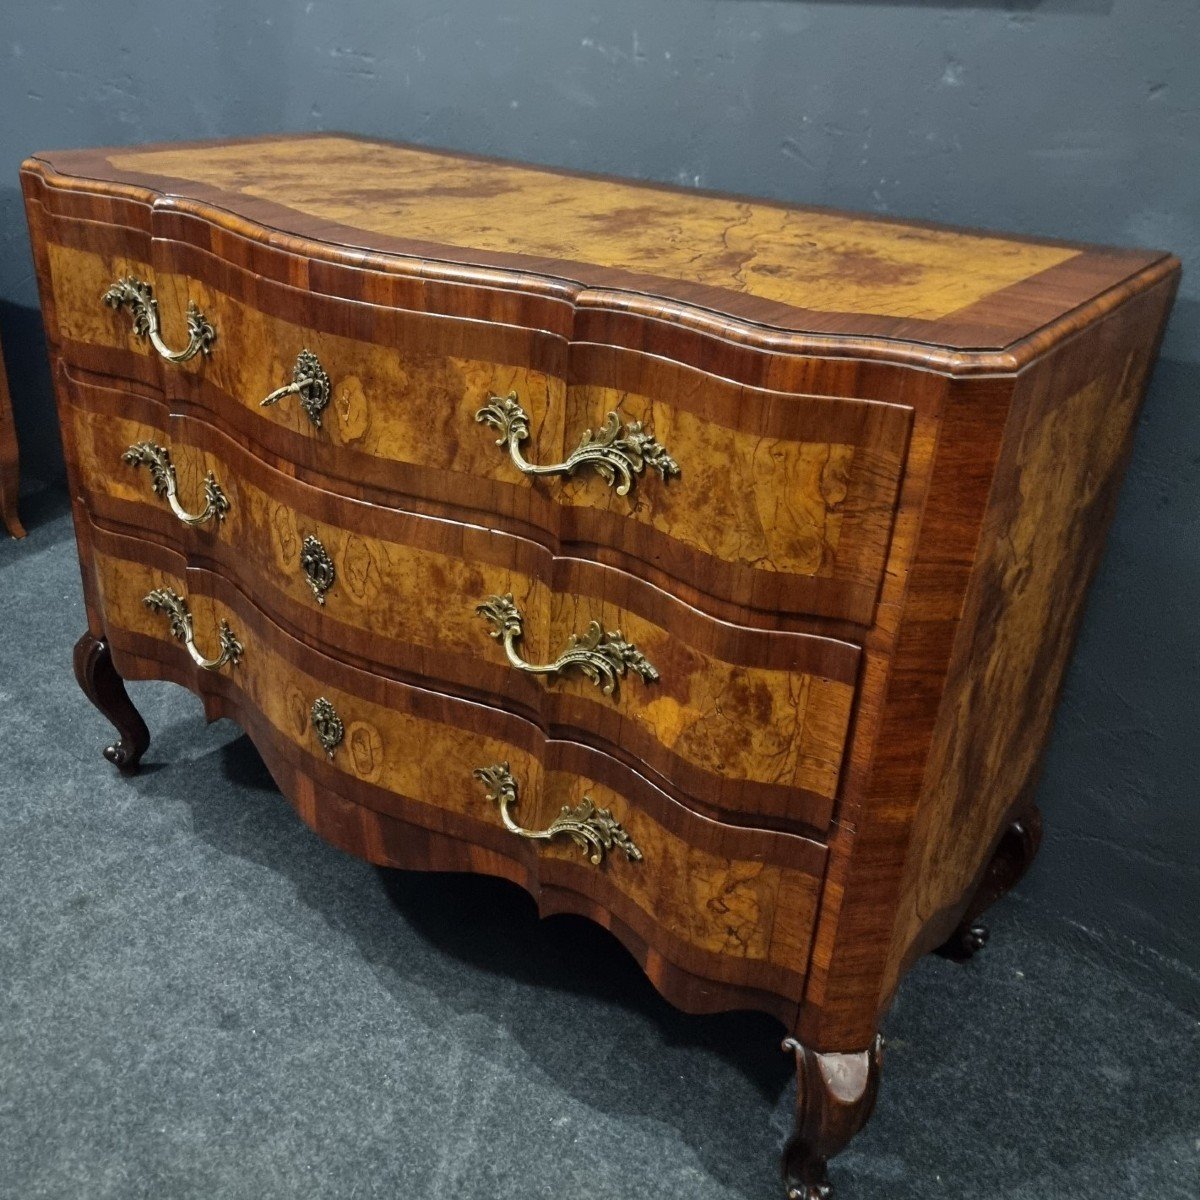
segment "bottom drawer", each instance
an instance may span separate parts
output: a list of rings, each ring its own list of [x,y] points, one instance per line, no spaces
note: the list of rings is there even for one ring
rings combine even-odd
[[[534,893],[544,911],[577,911],[601,921],[623,940],[667,997],[686,1009],[707,1010],[744,1005],[768,1009],[788,1020],[801,995],[827,848],[795,835],[725,825],[699,815],[667,796],[635,771],[597,750],[547,737],[539,727],[511,714],[369,674],[337,662],[283,632],[228,580],[187,564],[170,550],[91,526],[89,574],[117,665],[128,678],[168,677],[202,694],[210,715],[230,715],[247,729],[286,795],[315,829],[343,847],[379,863],[481,871],[510,877]],[[179,638],[190,621],[197,656],[237,658],[212,670],[196,664]],[[185,601],[188,616],[171,615],[167,588]],[[158,610],[143,600],[158,590]]]

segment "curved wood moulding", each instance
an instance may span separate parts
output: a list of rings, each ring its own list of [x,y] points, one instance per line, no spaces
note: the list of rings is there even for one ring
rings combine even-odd
[[[978,909],[1026,865],[1037,843],[1030,788],[1179,271],[1172,255],[1052,242],[661,188],[322,134],[295,138],[66,152],[27,162],[22,174],[69,468],[88,622],[74,659],[82,687],[123,736],[109,757],[131,766],[146,745],[117,677],[176,679],[248,730],[287,798],[322,837],[379,864],[495,873],[526,887],[544,911],[578,912],[612,929],[667,998],[687,1010],[760,1007],[788,1024],[799,1075],[797,1130],[784,1157],[788,1187],[816,1198],[827,1190],[825,1163],[866,1120],[878,1078],[878,1022],[913,954],[954,931],[957,950],[979,944]],[[562,664],[618,681],[607,697]]]
[[[848,299],[843,311],[822,311],[764,299],[730,288],[593,265],[590,252],[569,261],[392,236],[341,223],[335,208],[323,215],[290,193],[275,199],[227,188],[187,172],[212,164],[213,155],[240,150],[247,165],[281,153],[300,163],[312,154],[304,143],[334,140],[359,162],[384,153],[437,154],[442,175],[458,161],[530,174],[517,164],[337,135],[249,140],[239,146],[208,144],[74,152],[31,158],[22,167],[24,186],[56,211],[87,217],[103,207],[107,218],[204,244],[241,247],[242,257],[255,261],[265,247],[305,257],[321,280],[371,273],[384,288],[423,298],[466,286],[476,292],[519,292],[528,307],[558,312],[558,323],[574,326],[594,313],[668,322],[675,328],[759,357],[809,354],[872,359],[959,375],[1009,373],[1024,366],[1049,345],[1111,311],[1145,282],[1151,266],[1164,277],[1177,266],[1168,256],[993,234],[868,215],[836,214],[754,199],[535,168],[533,174],[630,188],[630,202],[650,214],[661,200],[669,211],[708,199],[793,220],[819,227],[836,220],[873,226],[859,255],[846,258],[841,286]],[[873,259],[904,243],[944,243],[959,279],[968,279],[991,257],[993,269],[1008,255],[1027,263],[1025,271],[996,279],[937,315],[909,316],[906,306],[856,305],[851,296],[880,282]],[[319,166],[300,184],[327,194],[329,179]],[[928,294],[938,309],[938,282],[930,278]],[[722,226],[716,224],[709,236],[719,244]],[[928,300],[914,294],[917,312]]]
[[[169,417],[157,400],[81,382],[64,371],[64,430],[85,482],[88,511],[101,522],[141,531],[233,579],[286,628],[370,669],[502,705],[554,734],[592,744],[639,769],[691,807],[732,823],[824,833],[837,791],[859,663],[859,647],[832,638],[765,632],[719,623],[645,582],[592,562],[551,556],[542,546],[498,533],[372,506],[309,488],[189,417]],[[527,621],[520,649],[533,661],[548,661],[593,620],[633,641],[660,673],[650,684],[629,676],[608,696],[580,674],[566,673],[550,682],[514,671],[475,608],[486,596],[512,594]],[[150,480],[121,461],[127,447],[148,441],[168,448],[183,496],[201,497],[206,474],[217,478],[230,506],[220,521],[188,529],[151,492]],[[305,536],[316,536],[334,564],[334,582],[318,604],[300,566],[300,548]]]
[[[428,490],[446,495],[447,500],[427,500],[417,496],[398,497],[396,490],[381,490],[358,479],[355,483],[325,473],[322,450],[309,437],[283,442],[286,453],[280,453],[254,438],[263,428],[242,406],[225,405],[215,410],[182,398],[170,401],[170,409],[176,416],[193,418],[227,440],[247,449],[253,458],[320,491],[341,495],[369,504],[468,525],[481,525],[537,543],[555,558],[582,558],[640,578],[707,616],[751,630],[776,631],[858,643],[864,636],[864,626],[855,622],[776,611],[720,600],[658,565],[638,562],[633,572],[629,555],[613,547],[547,537],[542,527],[527,522],[498,520],[494,514],[461,506],[461,492],[444,473],[427,472]],[[129,405],[155,404],[155,414],[165,414],[167,407],[158,388],[123,377],[105,376],[59,359],[58,367],[64,389],[73,392],[83,388],[109,399],[89,401],[88,405],[121,416]],[[893,539],[888,548],[888,575],[903,574],[911,551],[910,538]],[[925,469],[920,463],[906,470],[904,484],[905,504],[912,510],[924,485]],[[366,475],[401,475],[404,468],[363,455]],[[701,561],[691,559],[697,575],[703,576]],[[146,416],[145,421],[161,424],[161,416]]]
[[[619,566],[656,571],[706,590],[714,599],[768,613],[799,614],[870,624],[884,569],[913,414],[905,403],[774,392],[749,387],[638,351],[563,340],[540,331],[332,299],[268,281],[186,245],[153,246],[170,269],[130,260],[123,231],[109,231],[109,245],[90,227],[48,247],[63,355],[83,368],[142,383],[208,410],[281,458],[335,478],[338,487],[370,485],[398,504],[415,497],[465,510],[518,533],[528,526],[560,546],[603,546]],[[529,416],[529,454],[539,461],[560,462],[613,411],[623,423],[640,422],[680,461],[682,475],[667,482],[647,469],[626,497],[589,469],[565,479],[531,479],[515,469],[493,431],[474,418],[491,397],[512,393]],[[124,272],[154,279],[164,324],[196,302],[219,332],[213,356],[165,368],[132,333],[126,316],[101,307],[95,295]],[[260,400],[290,379],[296,357],[302,348],[314,350],[331,376],[334,394],[318,429],[295,402],[262,409]]]
[[[551,740],[516,716],[360,672],[299,643],[263,615],[234,585],[154,544],[88,526],[93,552],[88,564],[116,666],[130,678],[170,677],[202,695],[210,712],[231,715],[251,734],[291,802],[323,836],[377,863],[493,872],[513,879],[535,895],[548,888],[551,911],[575,911],[598,919],[622,939],[671,1001],[686,1008],[763,1007],[788,1020],[801,993],[826,848],[820,843],[792,835],[727,826],[692,813],[612,758],[572,742]],[[545,828],[562,807],[589,797],[612,810],[644,855],[640,863],[613,852],[598,869],[567,839],[532,844],[508,833],[472,773],[476,767],[507,760],[521,787],[519,817],[528,828]],[[214,673],[199,670],[168,632],[162,617],[143,606],[142,595],[164,585],[186,596],[200,640],[227,619],[245,648],[239,666]],[[311,729],[309,708],[319,695],[330,699],[344,723],[345,738],[330,762]],[[435,860],[416,852],[428,834],[441,844]],[[684,976],[724,987],[681,986]]]
[[[23,172],[29,221],[40,229],[46,244],[90,250],[169,276],[178,268],[177,255],[187,255],[192,265],[206,259],[221,263],[234,281],[239,271],[262,282],[303,290],[309,296],[475,321],[483,325],[539,333],[563,346],[592,344],[642,352],[750,387],[787,393],[858,397],[909,404],[906,393],[934,397],[948,382],[926,360],[928,348],[897,344],[895,355],[881,354],[878,339],[828,338],[803,339],[755,327],[758,337],[745,342],[731,338],[731,326],[717,314],[700,312],[695,323],[677,306],[615,291],[587,290],[582,306],[571,299],[571,292],[542,294],[525,287],[536,275],[462,267],[443,280],[423,269],[399,276],[390,268],[408,260],[354,253],[330,260],[323,256],[341,249],[279,233],[260,241],[213,224],[211,211],[190,214],[176,209],[177,197],[150,202],[120,201],[109,195],[46,188],[38,171]],[[1016,365],[1005,359],[1004,374]]]

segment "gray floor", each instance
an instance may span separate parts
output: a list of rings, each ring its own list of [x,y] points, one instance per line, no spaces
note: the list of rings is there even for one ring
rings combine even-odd
[[[133,689],[155,737],[142,775],[123,780],[98,755],[109,728],[78,693],[69,669],[70,646],[84,627],[69,521],[60,498],[44,493],[29,501],[30,539],[0,546],[0,1197],[274,1200],[437,1197],[737,1200],[780,1196],[774,1163],[789,1125],[793,1085],[774,1022],[748,1013],[696,1019],[670,1010],[608,935],[573,917],[538,922],[525,894],[494,880],[381,872],[323,845],[293,816],[246,739],[226,721],[206,728],[197,700],[168,684]],[[1200,1028],[1017,896],[996,910],[988,952],[966,968],[929,958],[911,973],[885,1026],[890,1045],[874,1121],[834,1168],[842,1200],[1134,1196],[1194,1200],[1200,1193]]]

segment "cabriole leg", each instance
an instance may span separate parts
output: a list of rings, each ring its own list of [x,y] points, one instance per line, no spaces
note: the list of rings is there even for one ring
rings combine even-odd
[[[1003,835],[980,883],[958,926],[950,937],[937,951],[943,956],[958,961],[967,961],[986,944],[989,935],[987,927],[979,922],[979,917],[1023,878],[1032,864],[1042,841],[1042,823],[1040,811],[1034,807],[1023,816],[1011,822]]]
[[[103,749],[103,756],[123,771],[133,772],[149,744],[150,736],[146,724],[128,696],[123,681],[113,665],[108,643],[88,632],[75,645],[73,660],[75,675],[80,687],[91,702],[114,726],[120,735],[117,741]]]
[[[15,477],[0,478],[0,520],[13,538],[18,539],[24,538],[26,534],[19,517],[17,506],[17,485]],[[0,476],[4,475],[2,468],[0,468]]]
[[[797,1066],[796,1128],[785,1148],[782,1165],[788,1200],[822,1200],[832,1194],[827,1171],[827,1161],[840,1152],[867,1121],[873,1110],[878,1089],[883,1041],[878,1035],[870,1049],[855,1053],[817,1053],[789,1037],[783,1047],[794,1052]]]

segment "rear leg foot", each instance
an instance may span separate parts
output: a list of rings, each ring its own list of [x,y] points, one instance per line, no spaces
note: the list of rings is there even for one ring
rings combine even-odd
[[[979,922],[979,917],[1023,878],[1035,858],[1042,839],[1042,822],[1039,810],[1034,808],[1023,816],[1013,821],[1005,831],[974,895],[955,930],[937,951],[942,956],[958,961],[967,961],[987,943],[989,935],[988,928]]]

